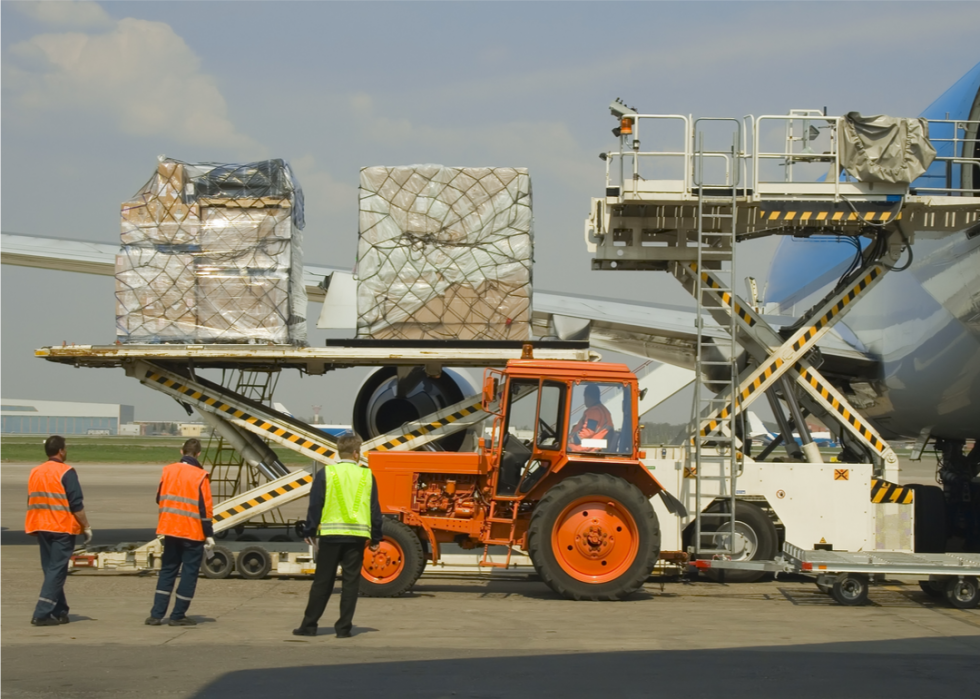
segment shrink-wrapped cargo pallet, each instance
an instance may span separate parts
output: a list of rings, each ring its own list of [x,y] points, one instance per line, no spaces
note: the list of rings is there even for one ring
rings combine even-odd
[[[117,260],[117,336],[124,342],[261,342],[305,344],[306,295],[303,280],[302,254],[303,194],[281,159],[245,165],[191,164],[162,159],[154,176],[131,201],[122,204],[122,251]]]
[[[470,168],[423,165],[402,167],[370,167],[361,170],[357,280],[358,338],[426,340],[436,339],[521,340],[530,338],[531,311],[532,215],[530,178],[525,168]]]

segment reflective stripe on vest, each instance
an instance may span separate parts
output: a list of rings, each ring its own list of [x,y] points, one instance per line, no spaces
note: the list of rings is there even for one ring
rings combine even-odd
[[[28,507],[25,522],[25,532],[30,533],[41,531],[56,533],[81,534],[83,529],[70,511],[68,497],[61,479],[72,467],[58,461],[47,461],[32,470],[29,479]]]
[[[371,498],[372,474],[370,470],[350,462],[340,462],[325,467],[325,478],[326,490],[320,525],[318,529],[319,536],[352,536],[370,538],[371,530]]]
[[[181,462],[165,466],[161,479],[159,494],[159,510],[157,534],[199,541],[205,539],[200,513],[199,502],[202,483],[209,475],[202,468]]]

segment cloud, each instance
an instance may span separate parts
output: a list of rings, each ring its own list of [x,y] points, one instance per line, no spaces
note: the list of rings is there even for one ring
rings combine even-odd
[[[328,172],[319,168],[313,155],[308,154],[299,158],[291,159],[290,164],[298,179],[304,191],[307,211],[319,210],[326,213],[332,213],[350,211],[352,202],[357,202],[357,187],[347,183],[339,181]],[[311,216],[306,217],[312,220],[322,220],[323,217]]]
[[[10,3],[11,6],[23,14],[45,24],[78,28],[107,28],[112,26],[113,20],[100,5],[94,2],[80,1],[47,0],[45,1],[19,2]]]
[[[41,34],[11,47],[3,67],[4,87],[12,93],[15,104],[29,113],[40,112],[69,113],[76,110],[113,120],[123,132],[139,136],[164,136],[184,144],[233,149],[253,157],[264,155],[263,149],[250,138],[239,132],[229,118],[227,104],[214,79],[202,71],[199,59],[186,43],[165,23],[128,18],[118,21],[109,32],[94,34],[75,32]]]

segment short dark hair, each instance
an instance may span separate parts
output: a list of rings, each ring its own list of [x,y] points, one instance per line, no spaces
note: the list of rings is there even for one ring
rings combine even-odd
[[[196,456],[201,453],[202,447],[200,440],[196,438],[191,438],[186,441],[182,447],[182,451],[183,455]]]
[[[353,432],[342,436],[337,440],[337,450],[340,457],[359,458],[362,444],[362,438]]]
[[[65,438],[59,435],[52,435],[47,438],[44,444],[45,454],[50,457],[56,456],[61,450],[66,448],[66,442]]]

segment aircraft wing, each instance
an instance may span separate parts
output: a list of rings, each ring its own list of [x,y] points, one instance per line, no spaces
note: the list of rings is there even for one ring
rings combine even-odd
[[[12,265],[99,275],[114,276],[116,255],[119,251],[119,245],[77,240],[30,236],[2,232],[0,236],[0,263]],[[324,279],[335,273],[350,275],[350,271],[332,267],[314,265],[304,267],[304,281],[310,301],[323,302],[326,294],[323,284]]]

